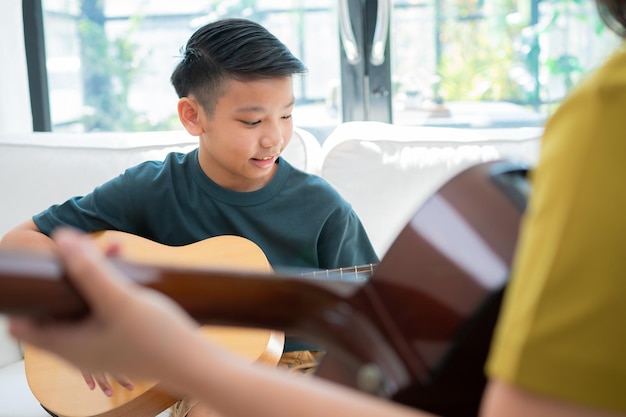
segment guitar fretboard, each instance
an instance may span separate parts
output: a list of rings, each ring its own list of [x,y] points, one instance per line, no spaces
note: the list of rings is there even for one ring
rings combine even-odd
[[[365,265],[326,270],[312,271],[304,273],[301,275],[314,278],[331,280],[342,281],[365,281],[371,277],[377,264],[369,264]]]

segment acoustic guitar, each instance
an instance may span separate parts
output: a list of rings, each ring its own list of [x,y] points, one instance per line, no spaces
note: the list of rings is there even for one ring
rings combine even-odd
[[[527,166],[504,161],[477,164],[457,174],[421,205],[398,236],[368,280],[345,282],[296,276],[211,269],[165,267],[117,261],[116,266],[139,283],[168,295],[201,323],[276,329],[301,335],[324,346],[326,353],[315,375],[367,392],[437,414],[451,417],[476,415],[486,380],[483,368],[516,246],[519,226],[529,189],[526,179]],[[27,254],[0,253],[0,312],[43,317],[80,317],[88,313],[88,306],[64,277],[63,265],[56,259]]]
[[[33,395],[48,412],[59,417],[120,417],[124,416],[153,417],[172,405],[179,399],[158,388],[158,383],[154,381],[135,381],[135,390],[129,391],[110,378],[114,393],[112,397],[105,396],[99,389],[89,390],[79,370],[52,354],[25,344],[24,351],[26,377]],[[235,236],[219,236],[181,247],[166,246],[137,236],[117,231],[106,231],[93,234],[96,242],[104,252],[113,245],[117,246],[121,257],[134,262],[152,265],[227,268],[243,271],[271,272],[270,264],[261,249],[249,240]],[[251,362],[260,362],[276,366],[279,360],[284,346],[284,336],[282,332],[261,329],[215,326],[204,326],[199,330],[203,335]]]

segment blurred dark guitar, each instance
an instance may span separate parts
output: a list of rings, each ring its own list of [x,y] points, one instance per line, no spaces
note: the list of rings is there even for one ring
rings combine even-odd
[[[268,273],[242,272],[214,269],[165,267],[123,262],[116,263],[128,276],[140,283],[170,296],[201,323],[276,329],[300,335],[325,346],[326,354],[317,371],[318,376],[444,416],[476,416],[485,381],[483,368],[517,242],[518,230],[528,191],[525,166],[502,161],[477,164],[461,172],[446,183],[422,205],[397,237],[370,279],[351,282],[334,281]],[[37,316],[81,317],[89,308],[63,277],[63,269],[58,260],[23,254],[0,253],[0,312]]]

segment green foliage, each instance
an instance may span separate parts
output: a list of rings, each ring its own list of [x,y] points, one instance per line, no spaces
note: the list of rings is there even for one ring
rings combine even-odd
[[[85,109],[80,121],[85,131],[123,131],[164,130],[173,129],[178,126],[178,119],[173,115],[165,120],[152,121],[144,114],[135,110],[130,106],[128,98],[134,83],[144,70],[144,57],[137,52],[143,49],[131,39],[139,29],[143,20],[141,16],[133,16],[130,20],[130,25],[123,34],[115,38],[110,38],[105,30],[101,1],[95,0],[82,0],[82,10],[89,10],[89,14],[84,11],[78,22],[78,30],[82,45],[81,52],[83,85]]]
[[[438,0],[442,13],[440,36],[442,47],[438,69],[441,78],[440,95],[446,100],[452,101],[477,100],[504,100],[537,106],[541,104],[540,92],[548,87],[546,79],[542,74],[551,77],[549,82],[554,83],[559,79],[567,94],[588,69],[582,64],[575,45],[566,43],[551,51],[540,51],[541,39],[549,40],[563,38],[568,42],[580,29],[581,25],[588,27],[598,36],[602,35],[606,27],[594,12],[594,2],[590,0],[545,0],[541,2],[541,19],[539,24],[531,26],[529,11],[519,6],[528,3],[512,0]]]
[[[441,27],[440,38],[443,48],[439,65],[439,73],[442,79],[439,93],[447,100],[453,101],[476,100],[498,100],[521,101],[524,96],[522,89],[511,77],[510,73],[515,61],[513,48],[514,40],[519,34],[522,26],[507,23],[507,17],[517,12],[517,2],[509,0],[504,1],[450,0],[442,1],[444,16]]]
[[[84,111],[80,121],[85,131],[123,131],[168,130],[180,128],[178,116],[174,111],[170,116],[158,121],[151,120],[147,115],[132,108],[128,100],[131,90],[145,70],[145,50],[131,39],[141,28],[143,17],[139,14],[131,17],[128,28],[119,36],[113,38],[105,31],[104,0],[80,0],[81,15],[78,21],[78,32],[81,43],[81,52]],[[222,0],[211,2],[217,16],[254,14],[256,0]]]

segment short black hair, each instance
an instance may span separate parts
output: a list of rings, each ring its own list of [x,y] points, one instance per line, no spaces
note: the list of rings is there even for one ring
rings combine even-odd
[[[253,81],[263,79],[279,78],[306,73],[306,66],[294,56],[287,47],[265,28],[257,23],[246,19],[230,18],[212,22],[200,28],[191,36],[186,45],[181,51],[182,57],[171,76],[171,81],[180,99],[191,94],[198,100],[208,114],[212,113],[215,103],[222,92],[223,82],[227,79],[234,79],[240,81]]]
[[[607,26],[622,38],[626,38],[626,1],[622,0],[596,0],[599,13],[602,19]]]

